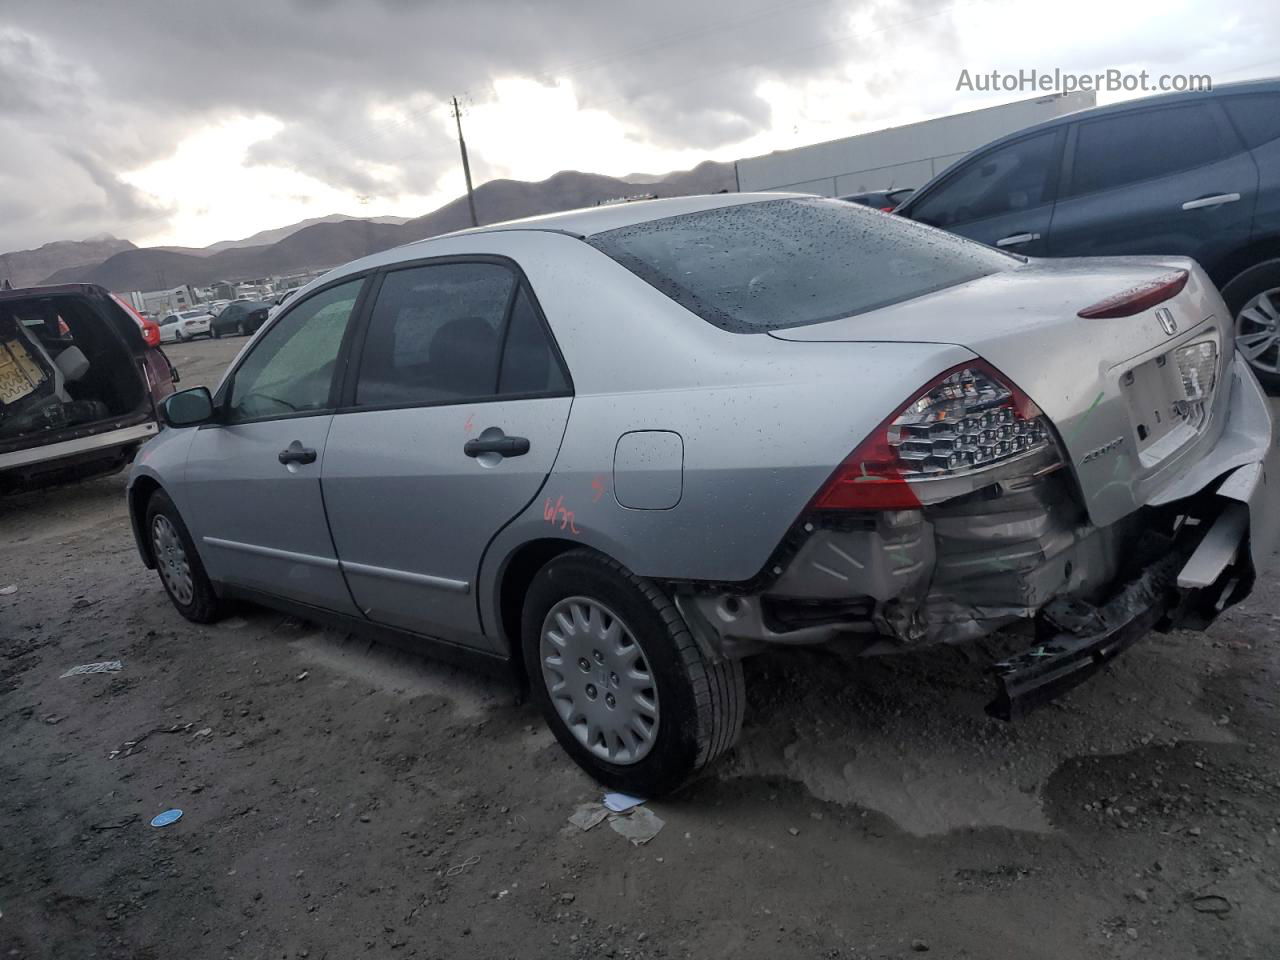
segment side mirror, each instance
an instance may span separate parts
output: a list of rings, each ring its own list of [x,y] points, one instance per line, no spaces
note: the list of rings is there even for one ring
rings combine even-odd
[[[172,394],[163,402],[162,411],[165,422],[172,427],[183,427],[197,425],[212,420],[214,415],[214,406],[212,396],[208,388],[203,385]]]

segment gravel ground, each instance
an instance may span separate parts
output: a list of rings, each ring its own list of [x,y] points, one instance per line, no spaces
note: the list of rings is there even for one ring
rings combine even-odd
[[[748,662],[751,708],[739,748],[711,774],[673,799],[648,805],[666,824],[649,844],[634,847],[605,822],[584,833],[566,819],[601,791],[566,759],[529,705],[518,705],[504,681],[458,671],[248,606],[214,627],[183,622],[135,554],[118,476],[1,502],[0,595],[0,958],[412,957],[433,958],[892,958],[1257,957],[1280,957],[1280,671],[1273,651],[1280,628],[1275,576],[1206,633],[1149,637],[1088,685],[1014,726],[981,715],[987,689],[979,664],[955,650],[851,663],[805,650]],[[187,385],[211,381],[244,341],[237,339],[168,347]],[[72,665],[120,659],[120,672],[61,678]],[[185,811],[177,824],[155,829],[147,821],[172,806]]]

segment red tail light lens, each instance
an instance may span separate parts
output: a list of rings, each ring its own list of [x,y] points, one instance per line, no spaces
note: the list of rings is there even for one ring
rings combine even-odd
[[[114,293],[110,293],[111,299],[133,319],[138,325],[148,346],[157,347],[161,343],[159,325],[145,318],[129,303]]]
[[[887,420],[847,457],[812,501],[815,509],[915,509],[938,498],[931,496],[927,485],[939,480],[957,479],[1051,449],[1054,443],[1047,419],[1033,401],[982,361],[977,361],[948,370]]]
[[[1127,317],[1143,312],[1177,295],[1185,286],[1189,278],[1187,270],[1176,270],[1116,294],[1078,312],[1080,318],[1097,319]]]

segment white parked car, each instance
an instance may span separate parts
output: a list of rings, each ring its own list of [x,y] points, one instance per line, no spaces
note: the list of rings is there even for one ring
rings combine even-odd
[[[160,342],[185,341],[199,336],[212,337],[212,315],[202,309],[166,315],[160,324]]]

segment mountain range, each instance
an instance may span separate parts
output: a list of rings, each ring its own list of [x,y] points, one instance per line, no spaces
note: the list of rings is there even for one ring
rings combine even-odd
[[[0,279],[7,276],[15,286],[77,282],[96,283],[116,291],[165,289],[183,284],[206,285],[216,281],[251,279],[330,267],[398,245],[471,226],[467,202],[464,195],[423,216],[405,220],[394,217],[363,219],[334,215],[266,231],[238,241],[222,241],[203,248],[160,247],[140,248],[125,240],[105,239],[47,244],[37,250],[0,255]],[[564,170],[540,182],[498,179],[478,186],[474,194],[477,216],[482,224],[593,205],[603,201],[644,194],[678,196],[736,189],[732,164],[707,161],[693,169],[642,180],[637,176],[621,178]]]

